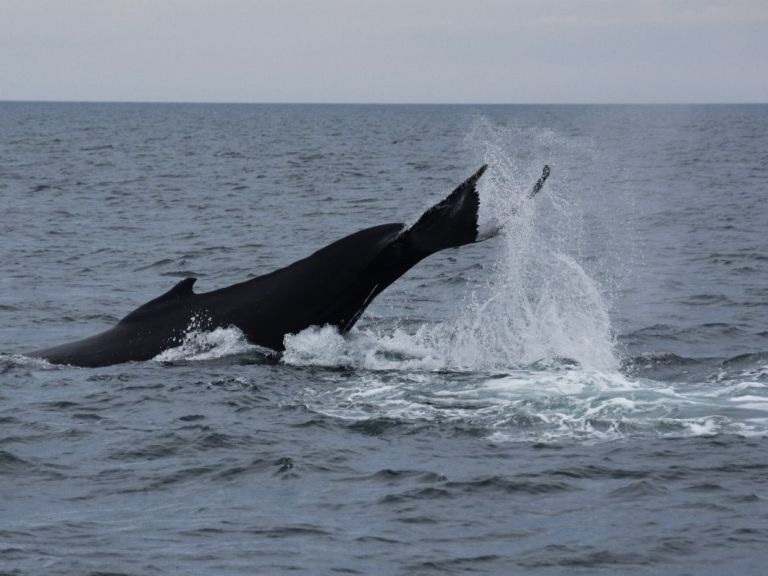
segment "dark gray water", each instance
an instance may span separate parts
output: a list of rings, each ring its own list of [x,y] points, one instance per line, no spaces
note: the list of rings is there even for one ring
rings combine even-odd
[[[0,103],[0,319],[0,571],[4,574],[616,574],[764,574],[768,552],[768,106],[577,107],[271,106]],[[373,224],[412,220],[483,162],[492,164],[482,186],[484,206],[509,219],[505,236],[431,257],[382,294],[347,338],[325,327],[292,336],[280,361],[248,345],[235,329],[198,334],[154,361],[96,369],[55,367],[19,354],[101,331],[187,275],[198,276],[198,291],[214,289],[284,265],[347,233]],[[554,173],[534,204],[521,201],[546,162]]]

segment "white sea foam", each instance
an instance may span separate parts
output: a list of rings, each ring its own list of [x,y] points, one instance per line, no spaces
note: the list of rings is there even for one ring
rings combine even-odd
[[[203,331],[191,330],[186,333],[180,345],[166,350],[155,357],[155,361],[163,362],[185,360],[208,360],[245,352],[258,348],[248,343],[243,333],[235,327],[219,328],[210,331]]]
[[[446,359],[437,351],[423,343],[420,333],[410,334],[398,329],[386,335],[367,330],[363,331],[355,330],[345,335],[341,335],[336,328],[331,326],[317,327],[313,326],[297,334],[285,336],[285,350],[281,359],[284,364],[351,367],[370,370],[391,371],[428,371],[446,368]]]
[[[49,370],[61,368],[62,366],[49,363],[47,360],[40,358],[32,357],[19,354],[0,354],[0,370],[5,369],[5,367],[12,368],[22,368],[20,367],[32,368],[40,370]]]
[[[645,380],[632,380],[621,375],[577,369],[564,369],[557,371],[520,370],[494,375],[441,372],[360,372],[354,383],[303,391],[301,401],[312,410],[345,420],[392,419],[408,422],[433,422],[486,428],[490,439],[497,441],[518,441],[607,440],[640,435],[684,437],[715,435],[721,433],[761,436],[768,434],[768,404],[750,397],[745,402],[709,397],[704,394],[706,386],[686,387],[676,390],[663,383]]]

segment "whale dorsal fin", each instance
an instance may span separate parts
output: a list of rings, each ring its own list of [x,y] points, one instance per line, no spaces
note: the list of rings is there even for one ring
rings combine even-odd
[[[193,288],[197,278],[193,277],[189,277],[180,281],[171,289],[153,301],[160,301],[169,298],[178,299],[194,295]]]
[[[193,286],[198,278],[193,277],[189,277],[180,281],[169,290],[160,296],[144,304],[133,311],[123,318],[121,322],[134,319],[141,317],[145,313],[160,306],[182,300],[194,296]]]

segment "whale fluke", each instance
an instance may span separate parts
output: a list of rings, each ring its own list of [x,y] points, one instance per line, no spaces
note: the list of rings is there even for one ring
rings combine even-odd
[[[456,247],[477,241],[479,197],[476,187],[477,182],[487,169],[488,165],[484,164],[444,199],[427,210],[422,215],[408,230],[414,246],[430,254],[449,247]]]

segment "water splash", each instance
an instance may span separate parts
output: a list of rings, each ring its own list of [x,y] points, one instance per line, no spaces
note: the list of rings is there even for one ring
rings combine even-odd
[[[450,329],[451,339],[450,354],[458,366],[483,369],[528,366],[534,363],[569,359],[586,369],[615,372],[618,368],[607,304],[596,281],[587,274],[579,261],[582,229],[580,211],[558,185],[556,158],[531,158],[523,162],[509,152],[519,145],[520,136],[517,132],[478,121],[470,137],[470,143],[492,167],[487,180],[480,185],[481,207],[486,204],[504,223],[498,257],[484,286],[470,295],[463,314]],[[553,176],[540,197],[529,201],[526,196],[545,162],[553,162]],[[525,140],[535,140],[536,134],[524,134]],[[546,133],[546,139],[551,140],[553,135]]]
[[[494,220],[503,226],[500,237],[490,241],[499,244],[497,259],[481,286],[466,295],[463,310],[456,319],[436,325],[423,325],[411,336],[399,330],[389,334],[355,333],[345,340],[331,329],[311,329],[299,335],[286,338],[285,363],[356,366],[372,369],[413,369],[490,370],[552,365],[575,364],[585,369],[616,373],[619,367],[607,304],[597,283],[579,263],[579,249],[581,233],[580,210],[554,182],[549,182],[540,196],[531,201],[527,197],[545,162],[539,159],[520,160],[511,154],[517,132],[478,120],[470,139],[471,146],[490,167],[480,186],[480,217],[486,221]],[[556,163],[552,180],[557,180]]]
[[[160,362],[168,362],[184,360],[208,360],[250,351],[259,348],[248,343],[243,333],[235,327],[217,328],[211,331],[190,330],[186,332],[180,345],[166,350],[157,355],[153,360]]]
[[[388,333],[381,333],[371,330],[354,330],[345,335],[341,335],[336,328],[331,326],[317,327],[313,326],[294,335],[287,335],[284,340],[285,350],[282,356],[282,362],[289,365],[302,366],[312,365],[316,366],[358,368],[379,371],[431,371],[446,368],[446,357],[437,349],[424,344],[421,333],[410,334],[398,329]]]

